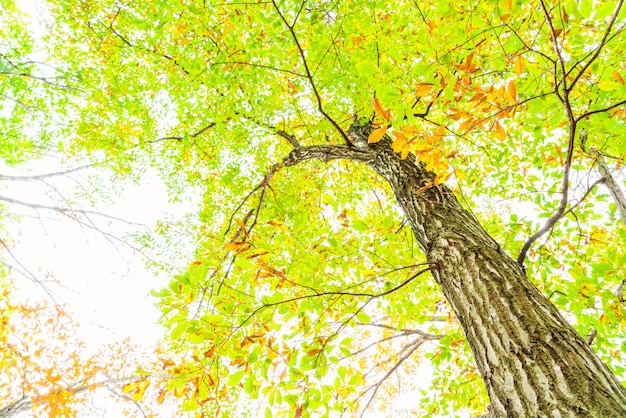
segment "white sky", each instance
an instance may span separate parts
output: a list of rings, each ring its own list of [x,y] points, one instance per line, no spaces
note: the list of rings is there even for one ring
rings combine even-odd
[[[60,302],[67,303],[76,319],[90,335],[90,339],[99,343],[108,342],[130,336],[135,343],[152,345],[163,331],[155,324],[160,315],[154,304],[156,300],[147,293],[166,285],[169,278],[164,275],[157,277],[145,269],[145,261],[141,255],[125,244],[109,239],[100,232],[83,227],[73,220],[48,210],[35,210],[10,204],[9,212],[23,214],[19,222],[8,224],[6,234],[16,245],[11,251],[21,264],[41,281],[50,276],[60,284],[50,283],[49,288]],[[169,214],[175,218],[180,218],[195,205],[189,202],[174,204],[168,203],[165,185],[154,175],[148,171],[139,184],[121,181],[110,185],[122,193],[104,207],[89,208],[84,204],[76,205],[78,209],[93,209],[121,219],[143,224],[152,229],[156,222]],[[69,197],[75,193],[76,183],[67,177],[55,177],[47,180],[56,190],[37,181],[3,182],[5,188],[0,194],[23,201],[50,206],[61,206],[56,193]],[[94,215],[90,216],[104,231],[122,239],[130,233],[148,230],[140,226],[114,221]],[[49,298],[41,288],[22,275],[13,274],[20,297],[37,300]],[[59,171],[48,160],[37,162],[37,169],[22,174],[31,175]],[[17,171],[2,167],[0,173],[16,175]],[[69,176],[84,178],[89,169]],[[14,265],[15,261],[7,257],[7,261]],[[185,267],[181,254],[181,269]],[[194,254],[191,246],[188,255]]]

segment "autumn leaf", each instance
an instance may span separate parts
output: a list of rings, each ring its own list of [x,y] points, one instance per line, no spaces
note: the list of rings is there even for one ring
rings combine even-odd
[[[618,71],[614,71],[612,74],[612,77],[618,82],[623,85],[625,84],[624,80],[621,76]]]
[[[436,131],[434,135],[437,137],[438,137],[438,141],[440,141],[447,131],[446,125],[442,124],[440,124]]]
[[[372,99],[372,105],[374,109],[376,114],[386,121],[389,122],[390,118],[391,115],[390,110],[384,110],[378,99],[374,96]]]
[[[499,122],[495,122],[496,138],[503,140],[506,138],[506,132],[504,128]]]
[[[407,143],[408,141],[407,137],[401,132],[395,132],[394,130],[393,135],[395,138],[393,142],[392,143],[392,147],[393,151],[397,153],[402,151]]]
[[[514,61],[514,70],[517,75],[521,75],[526,67],[526,63],[524,59],[520,56],[517,56]]]
[[[369,134],[368,138],[368,142],[371,143],[375,143],[380,141],[386,132],[387,132],[388,128],[389,127],[386,126],[376,129]]]
[[[314,348],[316,349],[312,349],[306,352],[306,355],[310,357],[314,356],[320,353],[323,350],[320,348]]]
[[[434,88],[434,84],[430,83],[418,83],[415,91],[415,95],[418,97],[422,97],[429,93]]]
[[[507,92],[510,99],[510,100],[515,101],[517,98],[517,88],[515,83],[514,80],[510,80],[507,84]]]

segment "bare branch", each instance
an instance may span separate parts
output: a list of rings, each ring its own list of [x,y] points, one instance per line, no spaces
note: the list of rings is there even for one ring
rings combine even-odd
[[[60,306],[54,295],[52,293],[46,286],[43,281],[39,280],[30,270],[23,265],[20,261],[13,253],[5,242],[5,241],[0,238],[0,244],[2,245],[9,255],[22,270],[14,269],[24,276],[35,283],[39,285],[50,298],[55,305]],[[13,269],[14,267],[7,263],[2,263]],[[2,417],[1,413],[0,417]]]
[[[0,174],[0,180],[11,181],[30,181],[46,179],[52,177],[65,175],[85,169],[90,168],[94,166],[94,164],[89,164],[83,166],[63,171],[41,174],[37,175],[21,176],[16,176]]]
[[[585,144],[587,137],[587,132],[581,132],[581,149],[585,152],[595,157],[598,167],[598,171],[612,196],[615,204],[616,204],[620,218],[625,227],[626,225],[626,197],[621,188],[615,179],[601,154],[594,150],[587,150]]]
[[[363,392],[359,397],[363,396],[366,393],[373,388],[373,391],[368,400],[362,411],[361,416],[362,418],[364,416],[369,406],[375,397],[378,391],[384,382],[401,366],[403,362],[410,358],[417,349],[427,341],[421,338],[417,338],[412,342],[408,344],[405,348],[406,352],[395,364],[382,378]]]
[[[6,196],[0,195],[0,201],[4,201],[10,203],[34,209],[43,209],[48,210],[62,214],[76,220],[76,218],[71,216],[72,214],[95,215],[112,220],[125,223],[131,225],[140,226],[146,228],[145,224],[130,221],[100,212],[81,209],[75,209],[44,205],[36,203],[23,201]]]

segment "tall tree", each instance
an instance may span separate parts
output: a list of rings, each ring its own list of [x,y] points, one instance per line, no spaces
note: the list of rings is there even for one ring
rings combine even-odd
[[[118,171],[149,163],[161,168],[175,191],[184,192],[191,185],[204,192],[196,260],[165,289],[157,292],[171,336],[171,348],[181,355],[172,389],[186,398],[185,408],[227,415],[265,407],[268,415],[281,411],[300,416],[366,410],[377,394],[395,392],[387,378],[395,373],[406,382],[420,354],[428,352],[431,363],[443,371],[434,382],[446,389],[415,406],[425,413],[446,413],[459,407],[483,413],[489,396],[491,416],[623,416],[626,412],[626,391],[614,373],[623,376],[624,284],[624,227],[616,222],[615,205],[597,190],[601,182],[594,169],[600,155],[604,172],[618,167],[626,150],[623,143],[626,95],[624,62],[626,13],[622,1],[532,1],[384,2],[368,1],[151,2],[54,0],[49,7],[55,19],[48,54],[80,81],[80,91],[62,102],[68,148],[107,154]]]

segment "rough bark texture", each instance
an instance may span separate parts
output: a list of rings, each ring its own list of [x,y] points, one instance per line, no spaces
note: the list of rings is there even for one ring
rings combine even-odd
[[[494,417],[617,417],[626,417],[626,390],[587,344],[565,320],[554,306],[528,279],[520,267],[484,230],[476,219],[463,208],[448,188],[432,187],[418,194],[415,192],[435,177],[411,156],[403,160],[391,150],[389,137],[375,144],[357,140],[354,147],[337,145],[302,147],[294,149],[282,164],[289,166],[311,159],[326,161],[333,159],[347,159],[365,163],[389,182],[410,223],[416,237],[429,262],[435,266],[432,274],[451,304],[470,345],[491,401],[490,414]],[[368,128],[352,127],[350,138],[360,136],[367,138]]]

